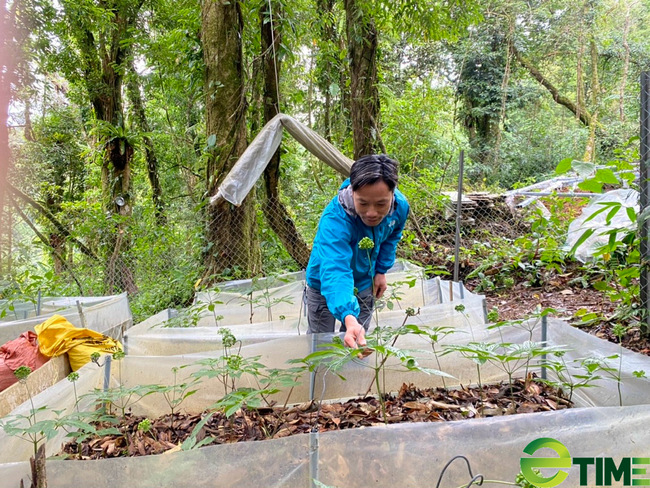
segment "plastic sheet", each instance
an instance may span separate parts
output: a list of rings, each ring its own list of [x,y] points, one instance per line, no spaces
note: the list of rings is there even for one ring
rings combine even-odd
[[[641,427],[650,414],[646,406],[650,384],[648,379],[635,377],[634,371],[650,371],[650,357],[623,350],[621,394],[625,407],[618,408],[618,382],[605,379],[596,382],[597,387],[577,391],[574,396],[577,405],[590,408],[453,422],[385,426],[251,443],[207,447],[197,451],[139,458],[84,462],[48,462],[49,486],[69,486],[70,482],[107,486],[145,487],[178,484],[169,480],[181,480],[184,486],[308,486],[313,477],[328,485],[341,487],[372,486],[414,486],[433,485],[444,464],[456,454],[469,455],[474,470],[489,478],[512,481],[518,470],[522,450],[530,441],[543,436],[553,437],[564,443],[574,456],[646,457],[650,433]],[[219,356],[220,350],[183,356],[149,357],[128,356],[110,367],[110,384],[115,385],[173,384],[172,368],[192,364],[199,358]],[[303,376],[301,386],[294,388],[290,402],[303,402],[311,397],[328,400],[351,397],[369,388],[372,372],[360,360],[345,366],[340,372],[348,380],[342,381],[331,374],[315,376],[313,386],[309,374]],[[514,326],[489,330],[482,324],[472,323],[463,319],[456,325],[458,332],[446,338],[445,343],[458,344],[474,341],[517,343],[541,339],[541,318]],[[561,321],[549,319],[547,331],[549,345],[563,345],[572,349],[563,356],[570,366],[573,359],[589,356],[605,357],[620,352],[619,346],[577,330]],[[318,342],[332,339],[327,335],[287,337],[245,346],[239,352],[246,357],[260,356],[259,361],[269,367],[284,367],[286,360],[304,356],[316,347]],[[441,369],[455,376],[455,380],[446,379],[448,387],[477,381],[476,363],[457,354],[440,357]],[[412,382],[421,387],[442,385],[440,377],[402,371],[397,362],[388,360],[385,389],[395,391],[404,383]],[[215,402],[224,392],[217,380],[203,382],[198,392],[188,398],[181,408],[188,412],[198,412]],[[63,381],[35,398],[35,404],[70,409],[74,402],[71,383]],[[30,452],[29,443],[0,434],[0,462],[9,463],[28,459]],[[397,347],[422,351],[416,353],[422,366],[438,368],[433,355],[424,352],[427,346],[420,337],[407,335],[399,338]],[[164,399],[151,394],[133,406],[133,413],[154,417],[168,412]],[[76,382],[79,395],[103,384],[104,371],[91,364],[83,368],[83,381]],[[3,465],[0,473],[12,473],[12,479],[0,475],[0,487],[16,486],[19,472],[28,473],[27,464]],[[506,375],[495,364],[480,367],[483,383],[506,380]],[[452,467],[443,486],[459,486],[469,481],[460,465]],[[573,467],[563,486],[578,486],[577,468]],[[48,443],[48,455],[59,450],[61,438]],[[251,377],[243,377],[238,386],[253,385]],[[181,370],[181,375],[188,375],[198,367],[190,366]],[[279,401],[285,402],[288,390],[273,397]],[[30,407],[24,403],[17,411],[27,412]]]
[[[606,193],[592,198],[589,203],[583,210],[581,215],[569,224],[566,246],[570,250],[583,234],[589,229],[593,229],[594,233],[583,242],[577,249],[575,255],[582,262],[592,259],[594,251],[599,247],[607,243],[609,239],[607,232],[613,229],[635,229],[637,224],[631,221],[625,209],[630,207],[637,215],[639,207],[639,195],[637,191],[632,189],[621,189],[610,191]],[[604,207],[603,203],[619,203],[621,207],[612,218],[607,226],[607,218],[612,207]],[[597,216],[591,217],[596,212],[600,212]]]
[[[222,198],[235,205],[240,205],[257,181],[268,164],[271,158],[281,143],[283,128],[287,130],[299,143],[318,158],[344,175],[348,175],[353,161],[346,157],[328,141],[311,129],[285,114],[279,114],[266,124],[247,148],[225,178],[218,190],[217,195],[211,198],[211,204]]]
[[[128,355],[156,355],[187,354],[219,348],[221,343],[220,327],[229,327],[243,345],[258,343],[287,336],[305,334],[307,327],[306,311],[303,305],[304,273],[292,274],[255,280],[243,280],[219,284],[218,291],[201,292],[197,296],[198,308],[178,312],[170,310],[161,312],[130,329],[126,336],[125,345]],[[484,296],[470,293],[461,283],[444,281],[438,278],[423,280],[423,269],[404,261],[399,261],[387,274],[388,289],[383,298],[391,300],[392,310],[386,305],[379,312],[380,323],[390,326],[397,326],[402,322],[406,307],[420,308],[422,323],[443,322],[449,316],[454,323],[460,316],[453,309],[460,304],[465,307],[465,315],[471,322],[482,323],[484,319]],[[186,325],[191,322],[192,310],[199,311],[195,327],[169,327],[169,325]],[[211,303],[213,310],[207,308]]]
[[[63,311],[77,310],[77,301],[83,307],[90,307],[106,301],[108,297],[85,297],[77,296],[75,297],[43,297],[34,301],[10,300],[0,300],[0,309],[10,304],[14,307],[14,311],[10,311],[5,317],[0,320],[6,322],[17,320],[22,320],[37,316],[43,316]]]
[[[75,397],[72,383],[64,379],[42,392],[37,394],[32,393],[34,406],[37,410],[42,407],[48,408],[37,413],[37,421],[54,418],[54,411],[59,410],[63,414],[72,413],[75,408]],[[32,444],[18,437],[9,436],[0,428],[0,463],[10,463],[29,459],[33,452]],[[78,370],[79,378],[76,382],[77,391],[79,396],[85,393],[103,385],[104,371],[93,364],[89,364]],[[48,442],[46,452],[48,456],[57,452],[64,441],[66,432],[62,430],[59,434]],[[29,415],[31,408],[31,401],[27,401],[11,412],[11,415]],[[90,409],[90,400],[80,401],[79,408],[82,411]],[[4,483],[8,480],[0,480],[0,487]],[[5,485],[8,486],[17,486],[18,483]]]
[[[270,488],[311,488],[313,478],[326,485],[339,488],[394,487],[415,488],[435,486],[444,465],[456,455],[466,455],[475,474],[481,473],[486,479],[513,482],[519,470],[519,464],[525,445],[540,437],[552,437],[562,442],[573,456],[604,457],[647,457],[650,431],[640,427],[650,422],[650,411],[644,406],[637,407],[576,409],[544,413],[443,423],[404,424],[290,437],[282,439],[248,443],[211,446],[192,451],[137,458],[122,458],[98,461],[51,461],[47,463],[48,487],[89,486],[96,488],[150,488],[162,486],[223,487],[262,486]],[[0,487],[15,487],[21,476],[26,480],[27,463],[0,465]],[[447,470],[441,486],[453,487],[467,485],[470,479],[464,463],[457,461]],[[561,487],[579,487],[579,467],[573,466],[565,471],[570,474]],[[589,480],[593,485],[595,478],[592,465]],[[549,455],[541,450],[536,456]]]
[[[75,300],[75,306],[57,312],[77,327],[88,328],[117,339],[121,340],[124,331],[133,325],[133,321],[126,292],[120,295],[92,298],[85,302],[81,299],[80,303],[91,303],[90,307],[82,305],[82,313],[80,314],[76,305],[76,298],[58,299],[50,303],[67,303],[67,300]],[[0,344],[16,338],[23,332],[34,329],[34,327],[50,318],[51,313],[23,320],[19,320],[7,322],[0,322]]]
[[[221,345],[220,327],[215,327],[214,323],[209,326],[186,328],[163,328],[150,325],[156,320],[164,319],[167,315],[162,312],[157,319],[151,318],[129,330],[127,334],[125,345],[128,355],[145,356],[156,356],[190,354],[219,349]],[[430,326],[461,326],[466,319],[481,325],[484,311],[483,301],[466,299],[448,303],[429,306],[420,308],[420,313],[409,322]],[[235,336],[244,346],[292,336],[306,335],[307,318],[305,317],[277,321],[238,325],[228,327]],[[403,322],[405,315],[404,310],[383,311],[379,315],[380,324],[384,326],[397,327]],[[465,308],[463,314],[455,311],[455,307],[462,304]],[[375,320],[373,316],[372,330]]]

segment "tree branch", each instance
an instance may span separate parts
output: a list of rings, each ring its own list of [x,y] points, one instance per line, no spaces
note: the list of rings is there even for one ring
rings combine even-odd
[[[50,250],[66,269],[70,274],[70,275],[77,285],[80,293],[83,297],[84,293],[82,286],[65,260],[58,252],[49,239],[39,231],[25,214],[15,201],[12,201],[12,204],[22,219],[32,230],[36,235]]]
[[[592,125],[592,117],[587,111],[585,107],[579,107],[569,99],[560,94],[558,89],[547,79],[543,76],[531,62],[525,59],[517,49],[513,46],[513,51],[519,63],[543,86],[552,94],[554,100],[559,104],[564,106],[570,110],[574,115],[578,116],[581,122],[588,127]]]
[[[12,193],[16,196],[36,209],[54,225],[60,234],[68,238],[79,247],[80,251],[96,261],[100,261],[98,257],[87,247],[80,241],[71,235],[69,231],[60,223],[52,213],[40,204],[7,182],[7,186]]]

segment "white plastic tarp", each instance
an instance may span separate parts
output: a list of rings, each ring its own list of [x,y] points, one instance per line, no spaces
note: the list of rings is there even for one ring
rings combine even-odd
[[[119,295],[100,297],[81,302],[87,304],[81,306],[81,314],[76,306],[55,312],[66,318],[69,322],[78,327],[91,329],[117,339],[121,339],[123,332],[131,326],[133,322],[132,316],[128,301],[127,294],[123,293]],[[22,333],[29,330],[33,331],[35,326],[45,321],[51,317],[51,313],[23,320],[19,320],[8,322],[0,322],[0,345],[16,338]],[[48,302],[45,309],[54,305]],[[57,303],[65,303],[63,300]]]
[[[328,485],[344,487],[367,486],[422,486],[438,476],[443,464],[458,454],[469,455],[474,470],[492,479],[514,480],[522,450],[531,440],[545,436],[556,438],[565,444],[575,456],[646,456],[650,433],[641,427],[648,418],[647,402],[650,386],[648,379],[635,377],[634,371],[650,371],[650,357],[624,350],[621,368],[623,408],[604,407],[618,405],[618,382],[602,378],[594,387],[575,392],[574,399],[579,406],[595,405],[599,407],[455,422],[377,427],[321,434],[315,439],[307,435],[262,442],[209,447],[193,452],[138,458],[85,462],[48,462],[48,475],[53,486],[65,486],[73,479],[82,484],[91,477],[98,486],[177,486],[179,478],[191,486],[238,486],[245,485],[272,486],[308,486],[313,477]],[[116,385],[120,378],[124,385],[170,384],[174,381],[173,368],[193,363],[197,358],[218,356],[219,351],[188,356],[146,357],[128,356],[110,367],[110,383]],[[339,372],[348,379],[343,381],[331,374],[317,376],[312,389],[308,374],[291,395],[290,402],[302,402],[312,396],[325,400],[350,397],[365,392],[371,382],[372,370],[355,360]],[[572,349],[563,356],[570,367],[573,359],[589,356],[607,357],[620,352],[619,346],[577,330],[559,320],[548,320],[548,341],[550,345],[564,345]],[[304,356],[314,349],[313,341],[328,341],[327,335],[290,337],[243,347],[240,353],[246,357],[260,356],[259,361],[269,367],[284,367],[286,360]],[[541,335],[541,319],[511,327],[491,330],[480,324],[465,323],[456,334],[447,337],[444,342],[454,344],[476,341],[520,343],[528,339],[539,340]],[[469,359],[452,354],[440,357],[440,368],[457,378],[447,380],[447,386],[477,383],[476,364]],[[386,375],[386,390],[396,391],[403,383],[413,382],[421,387],[442,385],[441,377],[405,372],[399,368],[399,361],[388,361]],[[35,405],[72,409],[75,402],[71,383],[63,381],[35,398]],[[198,412],[218,399],[223,389],[215,379],[203,382],[197,394],[188,397],[182,408],[189,412]],[[26,460],[30,453],[29,444],[0,432],[0,463],[9,463]],[[438,368],[434,355],[423,352],[427,345],[418,336],[400,336],[397,347],[423,350],[416,353],[422,366]],[[104,372],[92,363],[83,368],[83,381],[77,382],[78,395],[102,385]],[[133,407],[134,413],[154,417],[167,412],[162,398],[150,394]],[[28,473],[28,466],[24,464],[0,464],[0,487],[16,486],[20,476]],[[505,373],[493,365],[481,366],[481,376],[484,383],[506,379]],[[448,474],[451,487],[467,483],[466,472],[454,466]],[[579,486],[575,467],[566,486]],[[59,439],[48,444],[48,455],[60,448]],[[288,392],[284,391],[273,398],[284,401]],[[26,413],[30,405],[24,404],[15,411]],[[189,375],[197,365],[180,370]],[[251,379],[243,377],[239,386],[246,386]]]
[[[177,327],[189,324],[191,311],[181,311],[179,315],[171,311],[163,311],[128,330],[125,342],[128,354],[137,355],[172,355],[193,353],[219,348],[221,343],[220,327],[228,327],[244,345],[262,342],[286,336],[305,334],[307,327],[306,310],[302,299],[305,287],[304,273],[293,274],[254,280],[243,280],[220,284],[217,291],[200,292],[193,309],[198,310],[197,327]],[[477,323],[484,322],[484,296],[470,293],[461,283],[441,281],[438,277],[430,280],[423,279],[423,269],[400,260],[387,274],[388,288],[383,298],[391,301],[392,311],[386,302],[378,315],[373,315],[371,327],[379,316],[380,323],[389,326],[397,326],[403,321],[405,308],[420,309],[420,315],[415,320],[425,324],[442,323],[453,324],[464,318]],[[455,309],[459,304],[466,308],[460,315]]]
[[[129,355],[156,356],[188,354],[220,349],[222,336],[219,332],[220,327],[215,327],[214,322],[206,326],[185,328],[152,326],[152,322],[156,320],[155,316],[142,323],[135,326],[128,331],[124,342]],[[467,320],[480,324],[484,315],[484,304],[482,300],[460,299],[456,301],[418,308],[420,313],[408,322],[428,326],[461,326]],[[250,324],[244,324],[227,327],[244,346],[290,336],[305,335],[307,328],[307,317],[296,318]],[[405,311],[397,309],[390,311],[386,309],[378,314],[381,326],[399,327],[405,317]],[[167,314],[163,312],[158,314],[159,325],[167,318]],[[460,304],[466,308],[461,314],[454,309]],[[375,323],[374,315],[371,324],[371,330]]]
[[[0,300],[0,309],[12,306],[14,310],[7,310],[7,314],[0,321],[9,322],[7,321],[23,320],[32,317],[64,312],[72,310],[76,310],[78,302],[82,307],[89,307],[98,304],[107,300],[106,296],[94,297],[79,297],[46,297],[38,298],[32,301],[16,300]]]
[[[616,229],[624,229],[631,230],[636,228],[636,222],[632,222],[625,209],[632,209],[636,215],[639,209],[639,195],[637,191],[632,189],[618,189],[593,197],[583,210],[580,216],[570,223],[567,236],[566,249],[572,249],[584,233],[591,229],[595,232],[576,248],[576,258],[583,262],[587,261],[593,258],[594,251],[599,247],[607,243],[609,239],[608,231]],[[607,224],[607,218],[612,207],[603,208],[606,203],[620,203],[621,207],[613,216],[609,224]],[[593,218],[594,212],[601,212]]]
[[[225,178],[220,186],[216,195],[211,198],[211,203],[216,203],[219,199],[224,199],[235,205],[240,205],[262,174],[281,142],[283,129],[287,130],[296,140],[319,159],[344,175],[348,175],[353,161],[346,157],[330,143],[316,132],[286,114],[278,114],[263,128],[247,148]]]
[[[526,444],[540,437],[551,437],[563,443],[573,457],[613,457],[618,464],[621,457],[647,457],[650,431],[642,427],[650,421],[650,410],[644,406],[618,408],[593,408],[443,423],[402,424],[297,436],[258,442],[210,446],[193,451],[136,458],[121,458],[98,461],[52,461],[47,463],[48,487],[89,486],[96,488],[141,488],[190,486],[194,488],[262,486],[272,488],[311,488],[315,478],[325,485],[338,488],[382,488],[435,486],[445,464],[457,455],[467,456],[474,474],[482,474],[486,480],[502,480],[512,483],[520,469],[519,464]],[[463,460],[456,460],[446,472],[441,487],[466,486],[471,479]],[[0,466],[0,486],[11,487],[28,469],[27,463]],[[565,470],[569,476],[560,486],[570,488],[580,486],[579,468],[575,465]],[[589,486],[595,485],[594,465],[589,469]],[[541,449],[535,456],[556,456],[551,450]]]

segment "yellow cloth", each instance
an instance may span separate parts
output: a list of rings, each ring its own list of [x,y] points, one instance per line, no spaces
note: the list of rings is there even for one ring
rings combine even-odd
[[[78,328],[59,315],[53,315],[50,319],[36,326],[35,330],[38,336],[39,348],[41,353],[49,357],[55,357],[68,352],[71,369],[75,371],[90,361],[90,357],[94,352],[105,353],[112,353],[123,350],[121,344],[113,339],[98,332],[88,329]]]

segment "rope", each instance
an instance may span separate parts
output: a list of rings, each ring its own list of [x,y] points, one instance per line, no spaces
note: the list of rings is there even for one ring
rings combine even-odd
[[[280,106],[279,80],[279,77],[276,60],[277,60],[277,54],[275,48],[275,40],[274,31],[273,16],[272,9],[271,0],[268,0],[269,8],[269,17],[271,30],[271,34],[273,58],[274,71],[276,83],[276,93],[278,106],[277,107],[278,113],[281,113]]]

